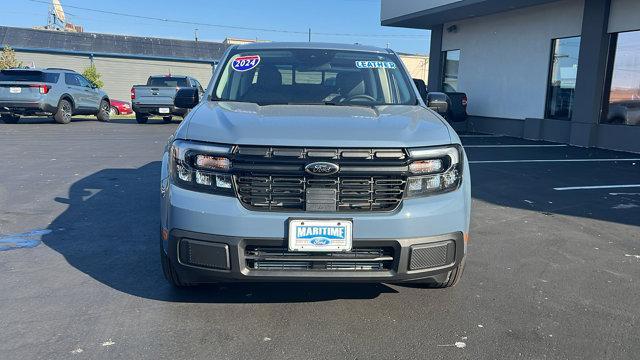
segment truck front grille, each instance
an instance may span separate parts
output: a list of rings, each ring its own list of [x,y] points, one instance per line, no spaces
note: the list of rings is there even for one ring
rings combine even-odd
[[[401,204],[405,190],[408,162],[405,151],[400,149],[275,148],[263,147],[239,146],[234,149],[233,169],[236,193],[242,204],[248,209],[262,211],[302,211],[325,212],[363,212],[392,211]],[[329,162],[339,166],[340,170],[337,174],[322,176],[305,172],[305,165],[319,161]]]
[[[346,177],[324,178],[301,176],[284,176],[259,175],[255,176],[238,176],[236,180],[238,195],[243,204],[250,208],[269,211],[280,210],[308,210],[307,198],[314,195],[314,190],[319,190],[319,194],[325,194],[326,199],[319,198],[320,203],[324,200],[337,211],[387,211],[395,209],[402,201],[405,185],[405,180],[398,176]]]
[[[393,268],[394,248],[365,248],[359,249],[355,248],[349,252],[333,253],[289,252],[287,248],[250,246],[245,249],[245,260],[247,268],[254,270],[305,271],[387,271]]]

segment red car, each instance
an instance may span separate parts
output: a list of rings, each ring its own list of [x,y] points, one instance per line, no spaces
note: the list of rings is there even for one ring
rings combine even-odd
[[[110,102],[111,107],[110,110],[110,116],[119,115],[128,115],[133,113],[132,109],[131,108],[130,103],[118,100],[111,99]]]

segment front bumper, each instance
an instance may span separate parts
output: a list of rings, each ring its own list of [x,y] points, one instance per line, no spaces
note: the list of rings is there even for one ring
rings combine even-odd
[[[386,213],[307,213],[259,212],[245,209],[237,198],[213,195],[182,189],[166,181],[161,208],[161,217],[162,228],[168,231],[168,239],[162,242],[164,251],[182,278],[189,282],[246,281],[338,281],[397,282],[432,279],[442,282],[463,259],[466,252],[464,236],[469,230],[470,198],[470,182],[466,180],[459,190],[435,196],[405,200],[396,211]],[[278,249],[287,247],[288,220],[292,218],[349,219],[353,221],[353,249],[372,248],[391,249],[393,261],[382,269],[370,270],[363,269],[343,271],[311,268],[302,270],[296,268],[283,270],[269,269],[256,269],[247,262],[248,248],[259,246]],[[412,253],[418,245],[438,245],[446,242],[450,244],[447,251],[446,262],[441,262],[436,266],[416,269],[411,267]],[[215,268],[190,263],[180,256],[181,242],[194,240],[201,245],[212,245],[216,247]]]
[[[256,268],[250,249],[257,247],[278,249],[287,247],[285,239],[262,238],[258,239],[222,236],[196,233],[180,230],[173,230],[170,234],[167,244],[168,255],[174,267],[184,281],[195,283],[202,283],[226,281],[247,281],[251,282],[270,281],[307,281],[330,282],[334,281],[373,282],[406,282],[431,279],[441,282],[445,281],[450,271],[463,261],[465,244],[461,232],[430,237],[402,239],[354,239],[353,248],[389,248],[392,259],[384,269],[327,269],[290,267],[291,262],[284,266],[279,267]],[[425,253],[427,258],[439,252],[419,253],[426,249],[435,249],[445,245],[447,255],[441,258],[435,267],[425,267]],[[197,249],[202,252],[211,247],[211,257],[201,253],[194,257],[198,260],[191,261],[190,246],[185,246],[182,242],[197,243]]]

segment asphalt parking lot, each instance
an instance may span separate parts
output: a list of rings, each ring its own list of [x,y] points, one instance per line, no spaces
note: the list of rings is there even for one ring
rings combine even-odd
[[[470,246],[465,273],[459,286],[448,290],[431,290],[408,286],[373,284],[278,284],[206,286],[174,291],[163,278],[158,257],[159,170],[162,147],[177,123],[167,125],[159,121],[140,126],[130,119],[103,123],[88,119],[61,126],[41,118],[10,125],[0,124],[0,314],[0,358],[7,359],[254,359],[637,359],[640,352],[640,184],[640,155],[469,133],[463,137],[471,164],[474,203]]]

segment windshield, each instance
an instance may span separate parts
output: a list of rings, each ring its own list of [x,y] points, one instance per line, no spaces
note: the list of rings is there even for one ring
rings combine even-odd
[[[182,77],[173,77],[168,76],[164,77],[152,77],[148,79],[147,86],[166,87],[187,87],[189,86],[186,78]]]
[[[396,56],[389,54],[355,51],[309,49],[277,50],[237,51],[231,54],[215,87],[212,100],[247,102],[257,103],[261,105],[282,104],[372,105],[412,105],[417,103],[409,78],[402,69]]]

